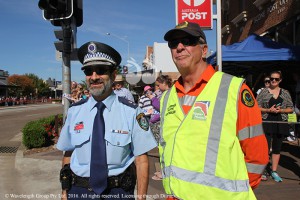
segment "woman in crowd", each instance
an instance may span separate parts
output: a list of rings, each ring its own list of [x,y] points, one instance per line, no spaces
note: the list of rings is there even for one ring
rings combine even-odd
[[[153,108],[152,103],[150,98],[147,97],[151,94],[153,94],[153,92],[152,88],[148,85],[144,87],[144,91],[142,96],[141,96],[139,100],[139,104],[138,104],[139,106],[143,111],[148,120],[150,120],[151,116],[151,115],[153,112]]]
[[[159,111],[160,109],[160,100],[162,93],[172,87],[173,83],[171,78],[167,75],[160,75],[156,80],[156,85],[159,89],[160,91],[160,95],[155,96],[153,95],[148,97],[151,99],[153,107],[157,110]]]
[[[162,95],[162,93],[170,88],[171,88],[173,83],[171,78],[167,75],[159,75],[161,76],[157,77],[155,85],[157,89],[156,88],[155,94],[149,94],[148,97],[151,100],[153,108],[158,112],[157,114],[153,114],[150,119],[150,127],[153,133],[155,138],[157,141],[158,143],[160,136],[159,138],[160,126],[160,113],[159,115],[160,107],[160,99]],[[162,175],[160,171],[156,171],[158,172],[155,172],[153,177],[151,178],[154,180],[160,180],[162,179]]]
[[[291,97],[289,92],[279,86],[282,80],[282,75],[280,71],[275,71],[270,73],[270,84],[269,88],[265,88],[261,91],[257,97],[257,100],[262,113],[264,131],[268,142],[269,149],[273,148],[272,149],[271,168],[270,176],[277,182],[282,182],[282,178],[278,175],[277,170],[278,165],[280,158],[280,153],[283,140],[289,133],[289,127],[287,123],[275,123],[285,121],[286,122],[288,118],[288,113],[293,113],[293,105]],[[267,178],[268,177],[262,177],[263,180]],[[272,121],[268,123],[267,121]]]
[[[258,96],[260,92],[265,88],[269,88],[270,84],[270,77],[268,76],[267,75],[264,79],[264,85],[265,87],[259,89],[256,93]]]

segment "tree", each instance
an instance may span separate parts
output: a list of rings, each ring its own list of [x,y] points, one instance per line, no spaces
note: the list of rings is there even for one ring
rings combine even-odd
[[[9,89],[9,95],[12,96],[18,96],[16,97],[23,96],[29,96],[30,94],[34,94],[34,96],[38,97],[47,96],[47,97],[51,95],[51,89],[50,89],[48,84],[43,81],[43,79],[40,79],[37,75],[30,73],[31,74],[20,75],[14,74],[8,77],[8,81],[9,85],[16,86]]]
[[[24,75],[26,76],[33,81],[33,85],[34,85],[35,92],[37,92],[36,96],[40,97],[45,96],[51,96],[51,89],[50,89],[48,84],[44,82],[44,80],[40,78],[36,75],[31,73],[27,74]]]
[[[26,76],[24,75],[20,75],[14,74],[8,77],[8,81],[9,85],[17,86],[13,88],[9,88],[9,96],[18,96],[16,97],[25,96],[29,96],[34,90],[34,85],[32,80]]]
[[[81,83],[80,83],[83,87],[83,89],[87,89],[87,87],[88,89],[87,84],[85,80],[81,80]]]

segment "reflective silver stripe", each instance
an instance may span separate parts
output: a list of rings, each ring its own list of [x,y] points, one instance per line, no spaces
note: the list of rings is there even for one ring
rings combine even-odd
[[[247,180],[231,180],[218,177],[214,176],[214,174],[208,174],[196,172],[191,171],[180,168],[174,166],[170,166],[165,169],[166,177],[172,176],[178,179],[193,183],[195,183],[207,186],[213,187],[232,192],[245,192],[249,191],[249,181]]]
[[[264,133],[263,129],[262,124],[257,124],[259,125],[249,126],[251,127],[246,127],[238,132],[238,137],[240,141],[250,138],[251,138],[264,134]]]
[[[172,176],[178,179],[189,182],[217,188],[228,191],[233,192],[245,192],[249,191],[249,180],[230,180],[215,176],[217,161],[218,152],[224,117],[228,96],[229,88],[231,82],[233,78],[231,75],[223,74],[221,80],[215,104],[214,111],[212,115],[212,121],[211,126],[209,132],[206,154],[204,169],[203,173],[196,172],[184,169],[174,166],[165,166],[165,163],[163,163],[163,175],[165,179]],[[163,117],[166,110],[167,103],[169,96],[166,95],[164,98],[163,108],[161,113]],[[165,148],[165,142],[162,137],[162,147]],[[162,155],[161,161],[164,162],[164,156]],[[161,125],[161,134],[163,129]],[[219,113],[223,113],[222,117]],[[175,134],[174,139],[175,141],[176,136]],[[173,145],[173,151],[175,146]],[[181,123],[179,127],[183,124]],[[178,131],[177,128],[176,135]],[[173,158],[173,155],[170,156]],[[168,180],[171,181],[171,179]]]
[[[246,162],[247,171],[251,173],[260,174],[262,174],[266,166],[267,165],[256,164],[248,163]]]
[[[164,118],[167,105],[170,94],[172,88],[171,88],[168,90],[167,91],[163,98],[163,105],[161,109],[161,117],[160,122],[161,120],[160,130],[161,136],[162,134],[164,122]]]
[[[233,77],[234,76],[226,75],[228,74],[223,74],[218,92],[217,97],[215,104],[214,111],[212,115],[212,121],[209,133],[207,148],[206,153],[207,151],[204,169],[204,173],[214,175],[215,173],[219,147],[220,139],[224,117],[225,109],[227,101],[229,88],[230,83]]]
[[[163,133],[164,119],[166,109],[168,100],[169,98],[172,87],[166,92],[166,93],[163,98],[163,105],[161,109],[160,130],[160,136],[161,136],[159,140],[159,143],[163,149],[163,154],[161,156],[161,162],[160,160],[162,167],[162,173],[163,171],[162,175],[165,176],[164,173],[165,166],[164,157],[166,143],[163,137]]]
[[[186,95],[184,96],[180,98],[179,97],[179,101],[181,106],[185,105],[189,106],[193,106],[194,103],[197,97],[198,96],[194,96]]]

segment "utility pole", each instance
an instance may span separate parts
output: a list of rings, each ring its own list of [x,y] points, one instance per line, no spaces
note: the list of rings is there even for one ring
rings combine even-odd
[[[81,26],[83,22],[82,0],[40,0],[38,4],[39,8],[43,10],[43,16],[45,20],[51,21],[51,24],[55,26],[60,26],[62,29],[54,31],[56,38],[59,40],[54,43],[57,51],[62,52],[62,76],[63,94],[71,94],[71,54],[76,53],[76,39],[77,27]],[[63,115],[64,119],[66,118],[68,107],[69,109],[70,104],[69,100],[63,97],[64,108]],[[77,60],[76,58],[72,60]]]

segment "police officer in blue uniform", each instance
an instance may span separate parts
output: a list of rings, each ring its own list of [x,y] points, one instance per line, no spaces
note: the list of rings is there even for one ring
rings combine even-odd
[[[91,97],[80,101],[74,104],[69,108],[65,123],[61,131],[57,146],[59,150],[65,151],[63,161],[63,167],[60,173],[60,179],[62,184],[63,194],[62,199],[135,199],[146,199],[148,183],[148,161],[147,152],[156,147],[157,144],[149,127],[149,124],[142,111],[136,104],[124,98],[116,96],[112,89],[112,85],[116,75],[116,67],[121,63],[121,56],[116,50],[106,44],[91,41],[86,43],[79,48],[78,53],[79,60],[83,65],[82,69],[86,76],[86,82],[90,91]],[[137,196],[134,196],[134,189],[137,181]],[[103,136],[99,137],[93,134],[99,134],[103,132]],[[98,116],[104,116],[101,118],[98,123]],[[100,165],[93,164],[100,161]],[[99,159],[95,157],[101,155]],[[95,166],[101,166],[96,169]],[[97,107],[101,104],[100,108]]]

